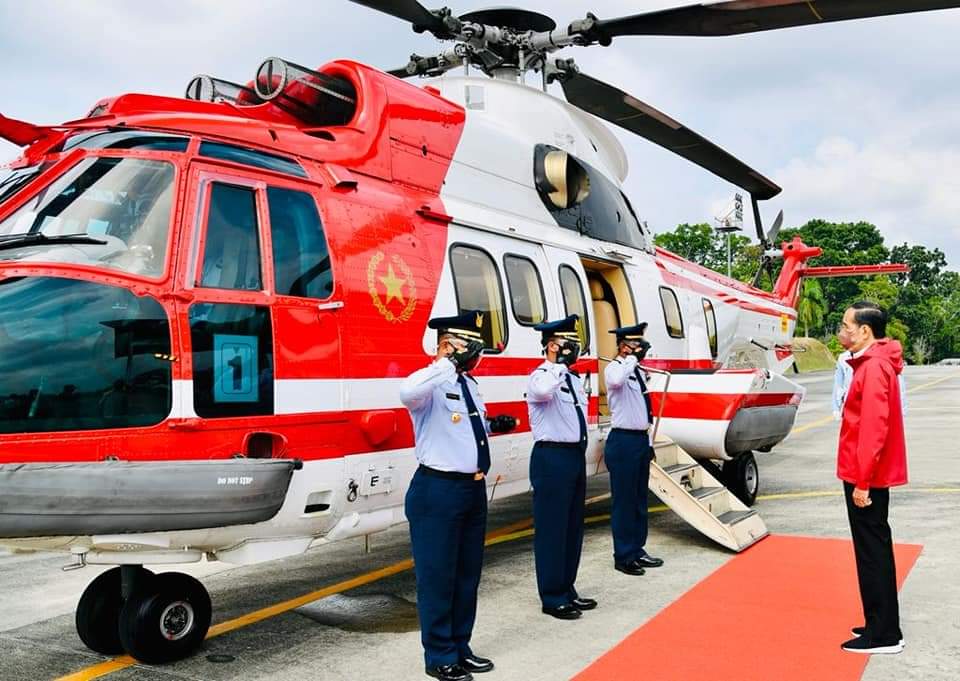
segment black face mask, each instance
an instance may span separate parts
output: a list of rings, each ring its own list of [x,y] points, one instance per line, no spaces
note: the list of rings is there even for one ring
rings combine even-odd
[[[556,362],[567,366],[571,366],[578,360],[580,353],[580,346],[578,342],[566,340],[558,343],[559,347]]]
[[[482,342],[473,340],[468,342],[467,347],[462,351],[455,352],[451,357],[452,361],[456,364],[457,368],[465,371],[469,371],[476,367],[479,362],[484,346]]]
[[[639,340],[639,346],[633,350],[633,354],[637,357],[638,361],[643,360],[646,356],[651,346],[649,342],[645,340]]]

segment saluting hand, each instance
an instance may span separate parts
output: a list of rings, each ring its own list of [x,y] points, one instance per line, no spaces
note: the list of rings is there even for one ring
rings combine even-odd
[[[869,489],[865,489],[855,488],[852,495],[854,505],[860,508],[865,508],[872,504],[869,494]]]

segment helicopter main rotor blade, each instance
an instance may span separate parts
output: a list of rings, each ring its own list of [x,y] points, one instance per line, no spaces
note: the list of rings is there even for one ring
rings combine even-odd
[[[428,31],[436,35],[440,34],[445,35],[449,33],[442,18],[428,10],[416,0],[350,0],[350,1],[393,16],[411,23],[416,31]]]
[[[628,35],[715,36],[724,36],[840,21],[960,7],[959,0],[732,0],[727,2],[704,3],[621,17],[608,20],[598,20],[587,36],[596,39]]]
[[[632,132],[710,171],[720,177],[744,189],[759,201],[771,198],[781,191],[780,187],[718,146],[649,105],[608,84],[581,73],[576,73],[562,83],[568,102],[579,108]]]

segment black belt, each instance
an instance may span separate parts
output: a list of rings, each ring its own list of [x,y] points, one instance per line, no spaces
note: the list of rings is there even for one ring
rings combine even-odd
[[[447,479],[480,481],[485,478],[484,473],[478,471],[474,473],[469,473],[450,471],[444,471],[428,467],[420,463],[418,470],[424,474],[429,476]]]
[[[566,442],[544,441],[536,441],[535,445],[545,446],[558,448],[580,450],[586,446],[586,442]]]
[[[639,429],[614,428],[612,427],[611,432],[621,432],[631,434],[641,434],[648,435],[648,429],[641,430]]]

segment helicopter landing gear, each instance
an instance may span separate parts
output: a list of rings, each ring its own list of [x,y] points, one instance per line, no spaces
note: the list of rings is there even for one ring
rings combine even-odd
[[[82,595],[77,607],[75,621],[78,634],[83,643],[91,650],[106,655],[114,655],[124,652],[119,635],[119,618],[126,598],[124,594],[123,575],[125,570],[130,592],[135,585],[141,585],[154,576],[152,572],[139,566],[126,566],[113,568],[101,574],[89,584]]]
[[[206,589],[197,579],[183,573],[166,573],[155,575],[140,566],[122,566],[105,572],[92,582],[82,596],[77,609],[76,623],[80,639],[92,650],[105,654],[127,653],[142,663],[160,664],[182,659],[199,648],[206,636],[212,618],[212,605]]]
[[[721,473],[721,480],[725,486],[747,506],[753,506],[756,501],[759,489],[759,477],[758,466],[754,455],[751,451],[747,451],[724,463]]]

